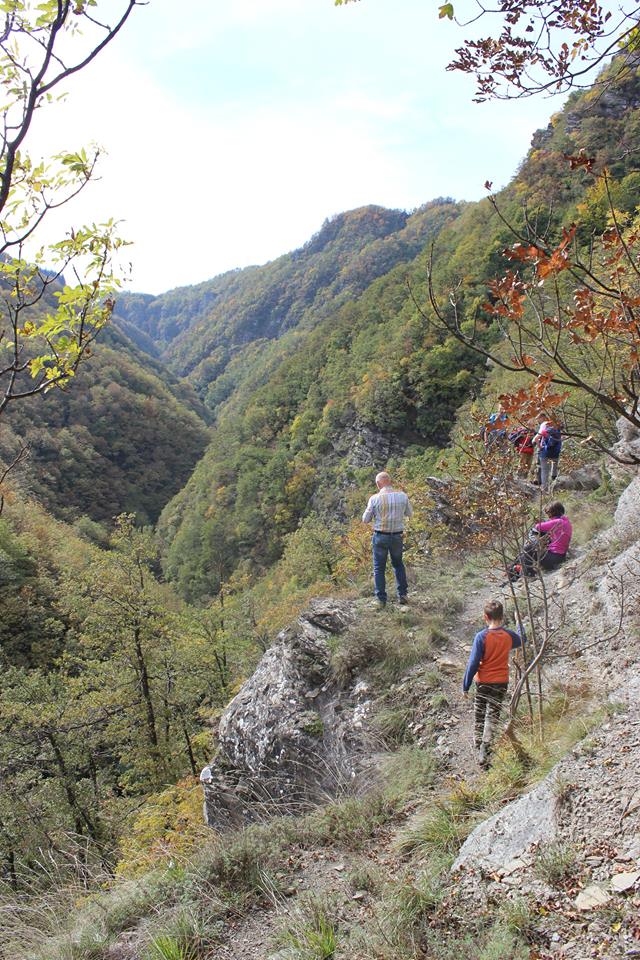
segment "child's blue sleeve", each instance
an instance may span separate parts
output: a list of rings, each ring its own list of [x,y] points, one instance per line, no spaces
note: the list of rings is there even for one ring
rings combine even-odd
[[[522,632],[522,636],[511,630],[507,630],[512,639],[512,649],[514,649],[522,646],[522,642],[523,636],[526,642],[526,637],[523,630]]]
[[[486,629],[476,634],[463,680],[463,692],[468,692],[479,667],[484,654],[484,644]]]

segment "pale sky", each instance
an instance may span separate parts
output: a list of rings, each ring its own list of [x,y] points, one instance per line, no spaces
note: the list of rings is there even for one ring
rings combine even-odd
[[[473,105],[473,80],[444,70],[463,34],[455,24],[437,19],[437,3],[430,0],[369,0],[337,8],[328,0],[149,0],[97,62],[68,84],[69,99],[40,112],[34,143],[50,152],[97,141],[109,152],[100,165],[100,179],[58,217],[55,227],[114,217],[122,221],[121,231],[133,244],[125,254],[132,263],[130,290],[158,293],[179,285],[201,282],[231,268],[265,262],[301,245],[333,214],[369,203],[411,209],[439,195],[472,200],[485,195],[484,180],[503,186],[515,172],[537,128],[546,124],[561,102],[545,98]],[[118,8],[117,0],[107,0],[106,7]]]

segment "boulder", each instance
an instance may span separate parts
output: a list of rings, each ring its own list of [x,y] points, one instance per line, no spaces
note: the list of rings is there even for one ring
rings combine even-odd
[[[565,474],[559,476],[555,482],[553,487],[554,491],[565,490],[579,490],[584,491],[595,490],[601,485],[602,479],[602,474],[601,467],[597,464],[591,463]]]
[[[350,604],[330,599],[316,601],[293,625],[280,632],[273,646],[263,656],[254,673],[227,707],[221,718],[218,731],[219,751],[203,780],[206,823],[219,829],[261,816],[274,807],[279,811],[331,795],[339,785],[354,778],[362,751],[362,705],[335,682],[331,671],[329,638],[345,630],[354,617]]]
[[[636,477],[623,492],[619,499],[614,518],[614,535],[622,546],[626,547],[633,544],[640,539],[640,477]]]
[[[508,805],[475,829],[463,844],[457,858],[452,867],[452,871],[469,870],[495,872],[503,869],[505,865],[526,858],[531,847],[554,839],[556,831],[556,777],[551,774],[534,789]]]
[[[638,473],[640,466],[640,429],[624,418],[620,418],[616,424],[620,440],[613,447],[614,455],[624,462],[620,463],[612,463],[610,467],[614,473],[629,471],[633,473]]]

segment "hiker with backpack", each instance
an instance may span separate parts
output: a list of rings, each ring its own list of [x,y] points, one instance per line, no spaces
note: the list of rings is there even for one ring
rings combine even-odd
[[[534,577],[541,571],[551,571],[556,569],[565,561],[572,536],[572,525],[561,502],[555,500],[546,507],[547,520],[535,524],[531,531],[529,541],[508,571],[509,580],[515,583],[521,576]]]
[[[534,438],[536,435],[536,431],[530,424],[526,426],[517,428],[509,433],[508,438],[518,456],[519,460],[517,471],[517,476],[527,480],[535,451]]]
[[[508,415],[503,404],[499,403],[498,411],[490,415],[486,424],[481,431],[481,437],[487,450],[494,446],[499,446],[503,445],[507,436],[507,427],[509,420]]]
[[[558,463],[562,448],[562,435],[559,426],[552,420],[542,417],[538,430],[533,439],[533,443],[538,449],[538,462],[539,476],[538,481],[543,493],[547,493],[550,489],[551,481],[557,479],[558,469]]]
[[[486,769],[490,764],[492,749],[505,695],[507,691],[509,678],[509,661],[511,650],[522,646],[522,638],[519,634],[504,627],[504,609],[500,601],[489,601],[484,605],[483,616],[485,627],[475,635],[463,681],[463,693],[467,696],[474,678],[476,678],[474,702],[475,725],[474,740],[480,766]]]

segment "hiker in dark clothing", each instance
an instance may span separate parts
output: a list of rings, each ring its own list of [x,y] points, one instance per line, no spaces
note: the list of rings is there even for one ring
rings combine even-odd
[[[556,479],[558,472],[558,464],[562,448],[562,436],[560,428],[553,420],[541,419],[538,430],[533,439],[533,443],[538,449],[539,484],[544,492],[549,492],[552,481]]]
[[[503,627],[504,611],[500,601],[488,601],[484,607],[484,619],[486,627],[475,635],[463,682],[463,690],[466,697],[475,676],[476,680],[474,709],[475,715],[475,728],[474,741],[478,754],[479,764],[483,767],[489,766],[493,742],[509,680],[509,657],[512,649],[520,647],[522,643],[521,635]]]

